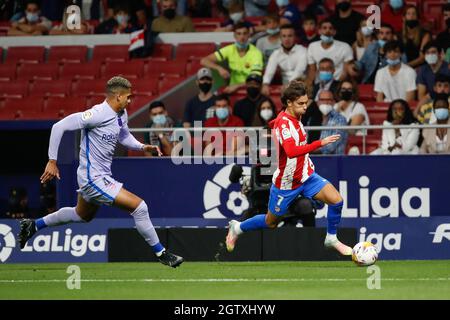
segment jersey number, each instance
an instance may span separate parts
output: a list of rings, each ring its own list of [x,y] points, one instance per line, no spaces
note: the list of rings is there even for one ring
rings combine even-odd
[[[282,196],[278,196],[277,206],[281,206],[281,202],[283,201],[284,197]]]

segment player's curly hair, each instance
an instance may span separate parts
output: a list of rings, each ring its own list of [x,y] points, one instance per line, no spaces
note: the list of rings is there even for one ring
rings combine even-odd
[[[132,85],[131,85],[130,81],[123,77],[119,76],[114,76],[116,77],[113,77],[109,80],[108,81],[106,85],[106,90],[107,94],[117,93],[117,89],[131,89]]]
[[[294,80],[289,83],[287,87],[283,92],[281,96],[281,101],[284,107],[287,107],[287,102],[290,101],[294,101],[300,97],[306,95],[308,95],[309,91],[309,89],[305,82],[297,80]]]

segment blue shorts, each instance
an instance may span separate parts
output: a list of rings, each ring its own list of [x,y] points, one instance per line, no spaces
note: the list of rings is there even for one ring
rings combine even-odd
[[[293,190],[279,190],[276,186],[272,184],[270,192],[269,207],[270,212],[278,216],[282,216],[286,214],[291,203],[300,195],[304,197],[312,199],[329,181],[325,179],[318,174],[314,172],[301,186]]]
[[[110,206],[113,204],[116,197],[123,185],[123,184],[117,181],[109,176],[105,176],[97,178],[93,181],[89,181],[76,191],[83,197],[83,199],[90,203],[100,205],[105,204]]]

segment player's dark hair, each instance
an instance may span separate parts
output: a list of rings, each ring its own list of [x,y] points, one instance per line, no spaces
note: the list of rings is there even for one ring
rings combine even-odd
[[[403,107],[405,113],[403,118],[401,122],[401,124],[409,124],[417,122],[417,121],[414,116],[407,101],[406,101],[402,99],[396,99],[390,103],[387,113],[387,121],[391,122],[392,123],[394,119],[393,118],[392,112],[393,110],[393,106],[398,103],[400,103]]]
[[[386,54],[391,51],[396,51],[394,50],[399,49],[402,54],[403,52],[403,47],[400,41],[394,40],[386,43],[384,47],[384,51]]]
[[[283,92],[281,96],[281,101],[284,107],[287,107],[287,102],[289,101],[293,102],[294,101],[300,97],[307,95],[308,95],[308,89],[305,83],[301,81],[298,81],[294,80],[289,83],[287,87]]]
[[[154,109],[160,107],[164,108],[165,110],[165,105],[163,101],[157,100],[155,101],[154,101],[150,104],[149,108],[149,112]]]
[[[117,92],[115,91],[122,89],[126,90],[131,89],[131,83],[126,79],[120,76],[116,76],[108,80],[108,81],[106,85],[106,93],[108,94],[112,94]]]

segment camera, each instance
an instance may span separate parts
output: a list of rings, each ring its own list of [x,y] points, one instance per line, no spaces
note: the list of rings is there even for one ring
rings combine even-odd
[[[231,170],[229,177],[230,183],[241,183],[241,193],[248,199],[249,207],[242,215],[241,222],[258,214],[265,214],[268,210],[268,204],[272,182],[272,174],[267,174],[272,170],[270,165],[256,164],[251,167],[250,175],[245,174],[241,165],[234,165]],[[313,200],[300,196],[298,196],[289,207],[288,212],[283,218],[283,225],[296,225],[300,221],[304,227],[315,227],[315,217],[318,204]]]

